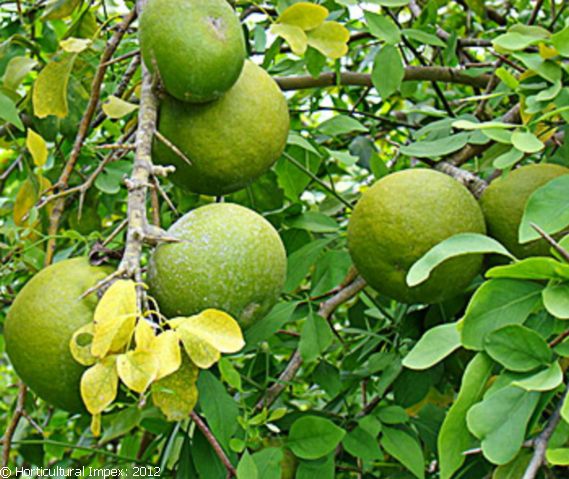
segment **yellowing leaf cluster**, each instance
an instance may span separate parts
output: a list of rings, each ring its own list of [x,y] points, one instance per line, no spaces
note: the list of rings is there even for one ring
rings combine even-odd
[[[168,321],[164,330],[139,314],[137,306],[136,284],[129,280],[118,280],[106,291],[96,307],[93,321],[76,331],[70,342],[70,351],[77,362],[88,367],[81,378],[81,395],[86,408],[93,415],[91,428],[94,435],[100,434],[101,414],[116,398],[120,381],[129,389],[138,394],[144,394],[150,391],[154,404],[159,407],[168,419],[175,421],[186,418],[195,406],[198,396],[196,384],[199,368],[208,368],[220,359],[222,353],[233,353],[239,351],[244,345],[243,335],[237,322],[229,315],[220,311],[210,309],[192,317],[178,318]],[[182,352],[182,344],[186,354]]]
[[[349,31],[340,23],[333,21],[325,21],[329,14],[329,10],[322,6],[306,2],[301,2],[288,7],[279,17],[276,23],[272,25],[270,31],[274,34],[284,39],[290,46],[292,51],[297,55],[304,55],[309,45],[329,58],[337,59],[345,55],[348,51]]]

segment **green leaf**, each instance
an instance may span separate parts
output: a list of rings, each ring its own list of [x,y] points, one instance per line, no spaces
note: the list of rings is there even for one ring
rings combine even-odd
[[[317,459],[326,455],[333,451],[345,435],[345,431],[327,419],[315,416],[303,416],[295,421],[290,430],[287,445],[297,457],[304,459]]]
[[[283,459],[283,452],[281,448],[269,447],[255,453],[252,457],[257,467],[259,478],[266,479],[281,479],[281,462]]]
[[[494,168],[501,169],[506,169],[512,166],[520,161],[524,157],[524,153],[515,148],[512,148],[505,153],[497,157],[493,162]]]
[[[523,326],[516,324],[511,324],[498,329],[487,335],[484,344],[485,351],[496,361],[511,371],[522,372],[530,371],[547,364],[551,361],[552,355],[548,345],[539,334],[532,330]]]
[[[527,391],[548,391],[557,388],[563,381],[563,372],[558,362],[553,362],[548,368],[533,375],[527,378],[519,380],[513,382],[512,385],[519,387]]]
[[[450,323],[436,326],[425,333],[418,342],[403,360],[403,366],[410,369],[419,370],[427,369],[436,364],[460,347],[460,334],[457,328],[457,323]]]
[[[424,479],[425,461],[422,450],[417,440],[407,433],[399,429],[384,427],[381,440],[381,444],[387,453],[391,455],[400,462],[419,479]]]
[[[532,282],[508,279],[493,279],[484,283],[475,293],[471,299],[465,314],[462,332],[462,345],[469,349],[482,350],[486,335],[504,326],[511,324],[520,324],[525,321],[539,300],[543,286]]]
[[[378,440],[363,428],[358,426],[344,437],[342,443],[345,450],[353,456],[366,460],[371,460],[380,459],[382,456]]]
[[[565,57],[569,57],[569,26],[566,26],[565,28],[558,32],[552,35],[551,40],[552,45],[557,49],[561,55]]]
[[[554,466],[569,466],[569,448],[556,448],[552,449],[547,449],[546,454],[546,459],[548,463]]]
[[[397,7],[401,7],[405,6],[409,4],[410,0],[373,0],[373,3],[386,7],[390,8]]]
[[[371,12],[366,11],[364,15],[370,33],[379,39],[384,41],[389,44],[395,45],[401,41],[401,34],[399,29],[395,23],[388,17]]]
[[[277,330],[282,328],[290,319],[299,304],[296,302],[287,302],[277,304],[263,319],[263,321],[258,321],[250,327],[245,330],[245,334],[246,346],[243,352],[248,352],[251,350],[256,348],[261,341],[265,341],[274,334]]]
[[[24,131],[24,126],[20,118],[19,113],[14,102],[7,96],[0,91],[0,118],[12,124],[17,128],[22,131]]]
[[[141,409],[135,405],[122,409],[119,413],[110,414],[104,418],[104,433],[99,441],[103,444],[126,434],[139,425],[139,424],[143,417],[142,414]]]
[[[317,460],[309,461],[304,460],[299,463],[294,479],[335,479],[335,462],[334,454],[330,454]],[[281,476],[281,479],[283,479],[287,476]]]
[[[569,394],[566,394],[564,399],[563,402],[561,410],[561,415],[564,421],[568,423],[569,423]]]
[[[558,64],[550,60],[543,59],[538,53],[534,53],[517,52],[513,56],[524,64],[528,69],[533,71],[543,78],[553,83],[560,81],[562,77],[562,69]]]
[[[228,393],[226,389],[221,382],[213,374],[208,371],[202,371],[198,381],[198,387],[200,394],[200,408],[207,420],[208,424],[218,441],[227,449],[231,438],[237,429],[238,425],[237,418],[239,415],[239,410],[236,402]]]
[[[301,215],[293,218],[288,224],[291,227],[305,230],[317,233],[327,233],[336,232],[341,226],[332,218],[322,213],[310,211],[307,211]]]
[[[138,109],[138,106],[123,100],[113,95],[112,95],[107,98],[107,100],[102,106],[102,110],[108,117],[112,119],[116,119],[121,118]]]
[[[314,360],[329,347],[333,340],[333,334],[329,325],[325,319],[311,311],[306,321],[302,330],[299,348],[302,357],[305,362],[310,362]]]
[[[320,124],[318,128],[322,134],[330,136],[336,136],[356,132],[366,132],[369,130],[364,125],[354,118],[344,115],[337,115]]]
[[[491,278],[506,278],[536,280],[563,279],[569,279],[569,265],[560,262],[550,257],[530,257],[507,265],[494,267],[486,272],[486,277]]]
[[[406,278],[407,284],[411,287],[415,286],[427,280],[434,269],[448,259],[467,254],[485,254],[489,253],[500,254],[515,259],[507,249],[494,239],[484,235],[475,233],[460,233],[449,238],[443,241],[432,248],[416,262],[412,266],[409,271]]]
[[[565,282],[558,284],[550,284],[543,290],[543,303],[548,312],[553,316],[560,319],[569,319],[569,282]]]
[[[284,290],[288,292],[295,290],[299,285],[324,249],[331,241],[331,239],[319,239],[311,242],[305,245],[290,255],[288,259],[287,278],[285,283]]]
[[[466,456],[462,453],[470,447],[473,439],[467,427],[466,416],[469,409],[481,399],[487,383],[491,375],[494,365],[493,361],[484,353],[478,353],[470,362],[464,372],[460,389],[456,400],[449,410],[440,430],[438,438],[438,445],[441,479],[451,479],[456,471],[465,463]]]
[[[446,47],[446,43],[439,38],[435,35],[429,33],[422,30],[414,29],[404,29],[400,32],[408,39],[416,41],[421,44],[426,44],[443,48]]]
[[[523,50],[537,41],[536,38],[516,32],[508,32],[497,37],[492,41],[493,47],[503,50],[512,51]]]
[[[251,455],[250,455],[248,451],[245,451],[242,456],[237,467],[237,479],[258,479],[259,477],[257,466]]]
[[[469,430],[480,439],[484,457],[494,464],[500,465],[510,462],[520,450],[525,438],[526,428],[541,394],[534,392],[529,392],[514,386],[506,386],[491,394],[487,395],[483,401],[473,406],[467,414],[467,422]]]
[[[35,67],[37,65],[37,61],[31,58],[21,56],[17,56],[11,58],[7,65],[3,78],[3,86],[10,90],[16,91],[23,80]],[[3,111],[2,107],[0,111]]]
[[[396,405],[392,405],[378,408],[376,414],[377,418],[384,424],[401,424],[409,422],[409,416],[404,408]]]
[[[372,83],[384,100],[399,90],[405,74],[405,71],[400,54],[396,47],[389,45],[385,45],[378,53],[375,58],[372,74]]]
[[[35,117],[44,118],[50,115],[54,115],[60,118],[64,118],[68,115],[67,92],[67,88],[70,76],[77,54],[66,54],[59,59],[50,61],[40,72],[34,84],[32,100]]]
[[[435,140],[420,141],[405,145],[400,147],[400,152],[405,155],[419,158],[438,157],[447,155],[456,151],[462,148],[467,144],[470,134],[465,132]]]
[[[515,76],[503,67],[501,67],[496,70],[496,76],[508,87],[513,90],[515,90],[519,87],[519,82]]]
[[[516,131],[512,133],[511,141],[515,148],[522,152],[527,153],[535,153],[541,151],[545,146],[542,141],[537,138],[533,133],[521,131]]]
[[[505,123],[497,121],[489,121],[480,123],[467,120],[457,120],[452,123],[453,128],[468,130],[472,131],[473,130],[501,129],[508,129],[515,128],[517,125]]]
[[[527,201],[519,229],[519,239],[522,244],[542,237],[539,234],[531,225],[533,223],[537,225],[549,234],[553,234],[563,230],[569,225],[569,174],[553,179],[532,193]]]

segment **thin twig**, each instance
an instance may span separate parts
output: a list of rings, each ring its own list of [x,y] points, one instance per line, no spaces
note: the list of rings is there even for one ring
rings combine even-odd
[[[13,436],[20,421],[24,416],[25,408],[24,410],[27,388],[23,383],[20,383],[18,393],[15,410],[9,423],[2,439],[2,467],[7,467],[9,463],[11,449]]]
[[[565,260],[569,262],[569,251],[565,250],[558,242],[540,227],[536,223],[531,223],[532,228],[536,230],[540,236],[548,242]]]
[[[190,416],[200,430],[204,435],[227,470],[230,477],[235,477],[237,473],[235,468],[231,463],[225,452],[215,437],[201,417],[193,410],[190,415]]]
[[[266,392],[262,399],[257,403],[256,408],[258,411],[269,407],[279,396],[294,377],[302,365],[303,361],[299,350],[297,348],[291,357],[288,364],[275,383]],[[340,305],[350,300],[366,287],[366,281],[359,275],[353,282],[347,285],[340,291],[332,297],[320,304],[318,315],[324,318],[328,319]]]

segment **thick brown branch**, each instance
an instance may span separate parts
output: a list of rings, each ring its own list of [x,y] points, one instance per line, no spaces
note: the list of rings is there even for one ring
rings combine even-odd
[[[298,348],[291,357],[287,366],[278,378],[277,382],[270,387],[262,399],[256,404],[256,409],[260,410],[271,405],[278,397],[297,373],[303,362]],[[358,275],[354,281],[347,285],[333,296],[327,300],[321,303],[318,314],[323,318],[328,319],[340,305],[350,300],[366,287],[366,281]]]
[[[338,75],[332,72],[324,73],[317,77],[307,76],[302,76],[280,77],[275,78],[282,90],[296,90],[340,85],[351,86],[361,86],[368,87],[373,86],[370,74],[350,72],[343,72]],[[405,72],[404,81],[434,81],[446,83],[455,83],[478,87],[479,88],[485,88],[490,78],[490,75],[485,75],[473,76],[469,75],[462,69],[434,66],[411,66],[405,68]]]

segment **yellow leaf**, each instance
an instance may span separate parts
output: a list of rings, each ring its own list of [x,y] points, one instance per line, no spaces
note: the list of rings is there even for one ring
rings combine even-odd
[[[31,209],[37,202],[42,193],[51,187],[51,183],[45,178],[40,175],[37,179],[37,188],[29,178],[23,182],[16,196],[13,213],[14,223],[18,226],[29,226],[29,221],[24,221],[24,219]],[[48,212],[50,212],[53,206],[48,204]],[[32,227],[40,221],[38,219]]]
[[[26,147],[32,156],[35,166],[42,166],[46,163],[48,155],[48,150],[47,145],[44,139],[38,134],[32,130],[33,129],[28,128],[27,133],[26,143]]]
[[[121,118],[134,111],[138,108],[138,106],[123,100],[115,96],[111,95],[107,100],[102,106],[103,111],[109,118],[116,119]]]
[[[194,363],[199,367],[203,369],[209,368],[219,360],[221,356],[219,350],[206,341],[196,336],[182,327],[178,328],[178,334],[187,353]]]
[[[136,292],[136,287],[134,282],[129,280],[118,280],[107,290],[99,302],[94,313],[95,331],[92,348],[92,354],[98,357],[104,357],[109,351],[113,352],[117,352],[124,348],[130,340],[135,326],[137,313]]]
[[[306,52],[307,46],[307,37],[305,32],[299,27],[293,25],[283,24],[273,24],[270,29],[271,33],[281,37],[289,44],[293,53],[300,56]]]
[[[240,326],[229,314],[215,309],[208,309],[197,315],[188,318],[179,325],[178,331],[184,331],[202,339],[210,344],[222,353],[234,353],[242,349],[245,344]]]
[[[42,118],[52,115],[62,118],[66,117],[68,113],[67,94],[67,88],[69,79],[77,54],[70,54],[66,53],[58,60],[53,60],[45,66],[39,74],[34,84],[32,97],[34,113],[37,117]]]
[[[99,437],[101,433],[101,414],[95,414],[92,416],[91,423],[91,430],[94,437]]]
[[[89,412],[94,415],[99,414],[114,401],[117,394],[118,382],[118,377],[116,365],[116,356],[111,356],[103,359],[99,362],[85,371],[82,376],[80,386],[81,396],[86,407]]]
[[[155,338],[154,330],[151,324],[145,319],[141,318],[137,323],[135,329],[134,334],[136,345],[136,350],[148,350],[151,346]]]
[[[74,359],[79,363],[85,366],[89,366],[95,364],[97,358],[92,355],[91,351],[94,329],[94,323],[88,323],[76,331],[71,338],[69,346],[70,347],[70,351]]]
[[[299,2],[287,8],[279,17],[277,21],[278,23],[296,26],[305,31],[311,30],[321,25],[329,14],[328,9],[322,6],[306,2]]]
[[[151,389],[153,402],[165,415],[169,421],[180,421],[187,418],[194,408],[198,398],[198,391],[195,384],[198,376],[198,370],[194,364],[186,357],[185,357],[180,368],[175,372],[153,383]]]
[[[72,53],[79,53],[85,50],[91,46],[92,42],[91,40],[82,38],[78,38],[70,37],[60,42],[60,46],[64,51]]]
[[[157,356],[159,360],[159,367],[157,375],[157,379],[160,379],[171,374],[180,368],[182,357],[179,342],[179,338],[175,331],[168,330],[160,334],[154,338],[151,348],[151,352]]]
[[[117,366],[118,374],[123,383],[130,389],[138,393],[143,393],[156,378],[159,366],[158,359],[153,353],[145,351],[130,351],[125,354],[119,355],[117,359]]]
[[[350,37],[349,31],[344,26],[337,22],[325,22],[319,27],[307,33],[308,39],[308,44],[319,51],[326,56],[333,59],[337,59],[345,55],[348,51],[348,47],[347,43]]]
[[[559,54],[558,50],[554,47],[546,45],[545,43],[541,42],[538,46],[540,56],[545,59],[551,59],[557,57]]]

